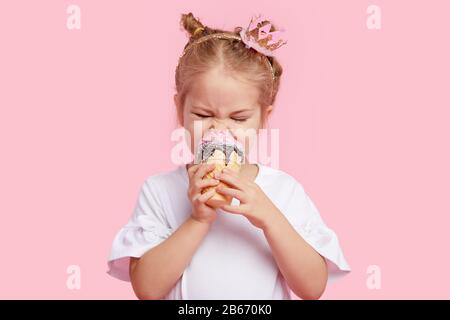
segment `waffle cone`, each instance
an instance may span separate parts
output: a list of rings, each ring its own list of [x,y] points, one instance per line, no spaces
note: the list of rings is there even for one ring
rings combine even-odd
[[[239,161],[239,157],[233,152],[230,157],[230,161],[226,164],[224,159],[216,158],[212,156],[205,161],[208,164],[213,163],[215,164],[215,168],[204,176],[204,180],[209,178],[214,179],[215,173],[220,172],[226,167],[236,172],[240,172],[241,164]],[[216,208],[222,205],[226,204],[230,204],[233,198],[233,197],[225,195],[215,192],[213,196],[206,202],[210,206]],[[229,185],[221,181],[218,185],[204,188],[202,191],[202,193],[208,192],[209,190],[214,189],[214,191],[217,187],[222,186],[230,187]]]

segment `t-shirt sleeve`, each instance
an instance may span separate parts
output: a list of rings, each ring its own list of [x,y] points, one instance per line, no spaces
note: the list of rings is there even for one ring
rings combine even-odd
[[[141,188],[132,214],[127,224],[118,231],[113,241],[108,261],[108,274],[119,279],[126,281],[130,281],[129,272],[130,257],[140,257],[146,252],[168,238],[172,232],[172,228],[168,224],[156,187],[150,177],[143,184]]]
[[[295,183],[286,213],[287,218],[296,231],[301,235],[303,239],[317,251],[326,260],[328,271],[328,281],[331,282],[348,273],[350,268],[346,261],[339,243],[338,238],[334,231],[327,227],[320,215],[318,210],[313,202],[307,194],[300,183],[296,182]]]

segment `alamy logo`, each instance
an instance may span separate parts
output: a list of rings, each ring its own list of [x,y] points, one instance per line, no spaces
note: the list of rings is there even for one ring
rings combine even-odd
[[[369,290],[377,290],[381,289],[381,268],[377,265],[369,265],[367,268],[367,274],[369,275],[366,281],[366,285]]]
[[[240,129],[233,130],[233,133],[242,144],[244,149],[243,151],[247,156],[248,163],[254,163],[258,162],[264,165],[269,165],[273,168],[278,169],[279,167],[280,140],[279,133],[279,129],[261,129],[257,130],[253,129]],[[178,128],[173,131],[171,135],[171,141],[176,142],[176,144],[171,151],[171,160],[176,166],[193,160],[197,150],[193,150],[191,151],[189,147],[190,141],[199,141],[202,135],[203,130],[201,121],[194,121],[194,137],[191,137],[191,133],[184,128]]]
[[[381,28],[381,10],[379,6],[375,5],[371,5],[367,7],[366,13],[370,16],[368,16],[366,21],[366,25],[369,30],[380,30]]]
[[[67,278],[66,283],[66,287],[70,290],[80,290],[81,288],[81,268],[77,265],[69,265],[66,270],[66,272],[69,276]]]
[[[66,22],[66,26],[68,30],[80,30],[81,28],[81,10],[79,6],[77,5],[72,5],[74,4],[67,6],[66,12],[68,15]]]

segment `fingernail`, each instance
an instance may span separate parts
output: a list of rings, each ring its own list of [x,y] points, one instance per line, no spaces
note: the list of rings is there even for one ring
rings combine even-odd
[[[220,178],[220,173],[218,172],[215,173],[215,178]]]

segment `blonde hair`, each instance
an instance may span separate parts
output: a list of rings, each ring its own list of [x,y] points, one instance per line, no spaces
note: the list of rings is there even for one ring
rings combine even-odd
[[[180,104],[184,106],[185,97],[190,88],[194,78],[202,74],[215,67],[222,65],[226,71],[238,76],[245,81],[257,87],[260,93],[258,102],[261,107],[265,107],[274,104],[277,94],[283,69],[276,58],[263,55],[252,48],[247,48],[245,44],[241,40],[237,39],[242,28],[237,26],[233,32],[216,29],[212,29],[204,25],[190,13],[188,14],[182,14],[180,24],[190,35],[189,41],[184,48],[184,54],[180,57],[175,76],[176,90],[180,100]],[[234,36],[229,38],[212,38],[192,46],[190,46],[193,42],[205,36],[218,33],[225,33]],[[267,66],[267,60],[263,60],[267,58],[271,66],[271,71]],[[272,23],[271,32],[276,30]]]

